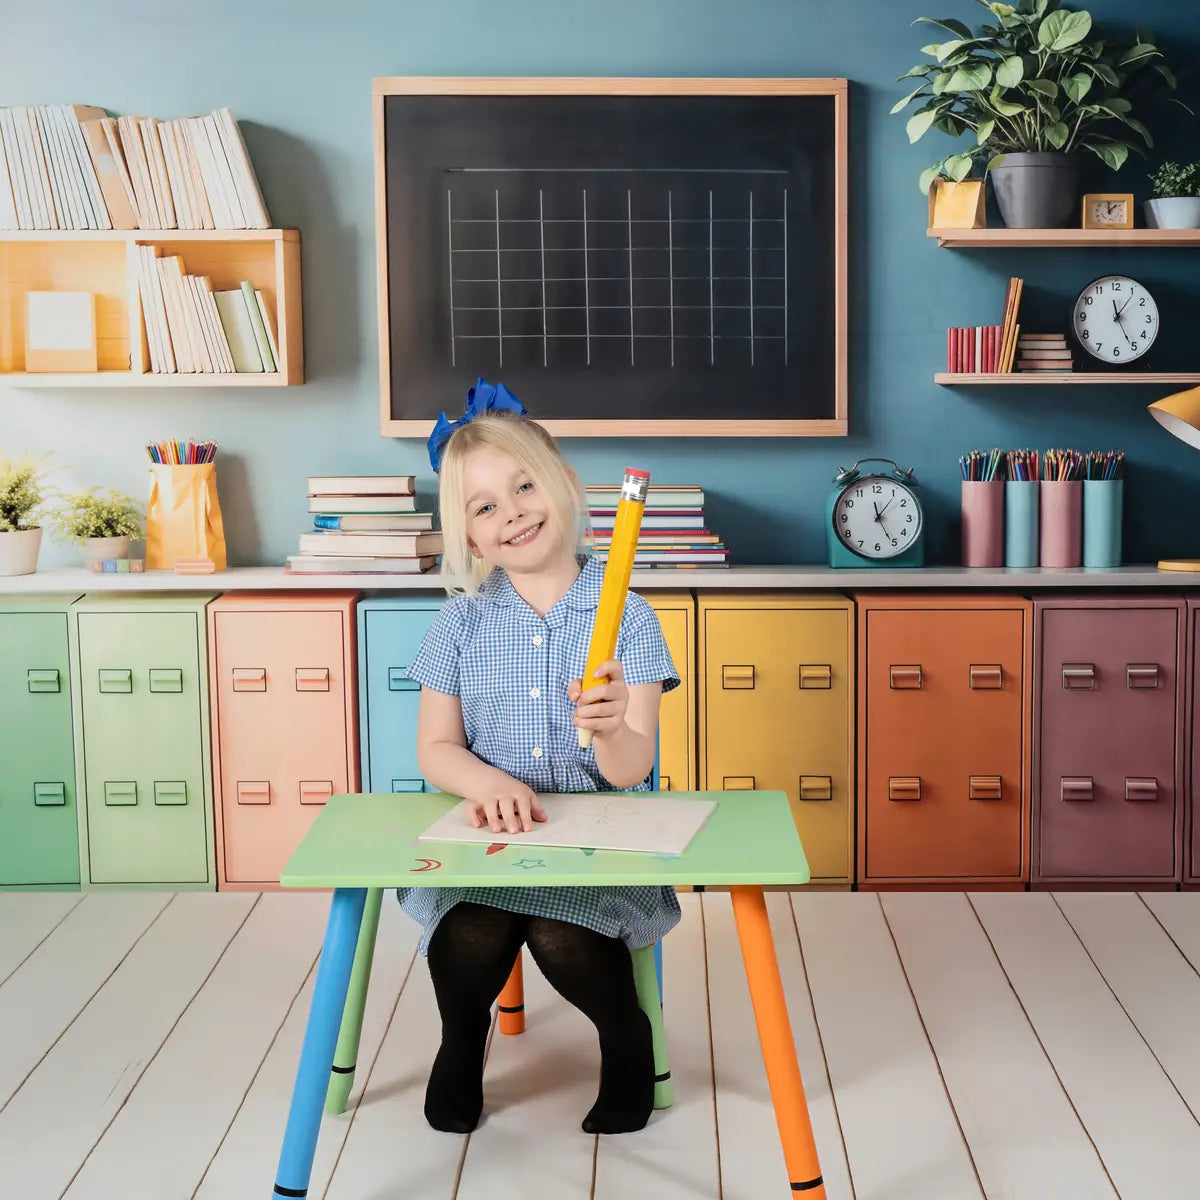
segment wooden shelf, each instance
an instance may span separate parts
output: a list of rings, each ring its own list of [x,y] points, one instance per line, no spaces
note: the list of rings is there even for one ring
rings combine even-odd
[[[299,233],[295,229],[137,230],[0,230],[0,385],[28,388],[263,387],[293,386],[304,382]],[[280,370],[270,373],[219,374],[207,373],[156,374],[150,371],[150,356],[140,291],[137,246],[158,246],[162,255],[179,255],[186,274],[208,277],[214,290],[236,289],[247,279],[262,293],[275,327]],[[96,330],[99,370],[94,373],[29,373],[25,371],[25,296],[29,291],[87,291],[96,295]]]
[[[1200,247],[1200,229],[1157,229],[1105,230],[1070,228],[1056,229],[1011,229],[1006,227],[993,229],[927,229],[927,237],[937,238],[939,246],[953,248],[999,248],[1136,247]]]
[[[939,385],[972,386],[1011,386],[1032,385],[1047,386],[1070,385],[1146,385],[1200,384],[1200,373],[1165,373],[1133,372],[1121,373],[1099,372],[1042,373],[1025,371],[1008,373],[939,373],[934,375],[934,382]]]

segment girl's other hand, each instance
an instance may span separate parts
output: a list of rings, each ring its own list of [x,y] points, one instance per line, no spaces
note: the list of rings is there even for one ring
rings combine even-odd
[[[601,664],[595,671],[596,678],[606,678],[608,682],[589,688],[585,693],[579,680],[572,680],[568,688],[568,699],[577,704],[573,723],[579,728],[592,730],[596,736],[603,738],[617,731],[624,725],[629,699],[629,690],[625,680],[622,664],[614,659]]]
[[[509,778],[481,796],[467,798],[469,820],[476,829],[486,827],[495,833],[507,833],[531,832],[533,821],[541,822],[547,819],[545,812],[533,791],[526,785],[514,779]]]

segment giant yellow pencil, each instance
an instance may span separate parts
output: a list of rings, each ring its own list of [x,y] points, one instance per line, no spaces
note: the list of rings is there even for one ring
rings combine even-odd
[[[596,617],[581,685],[583,691],[601,684],[603,680],[595,678],[596,668],[615,657],[618,635],[637,547],[650,477],[649,472],[626,468],[624,474]],[[577,729],[579,748],[586,749],[591,745],[593,730]]]

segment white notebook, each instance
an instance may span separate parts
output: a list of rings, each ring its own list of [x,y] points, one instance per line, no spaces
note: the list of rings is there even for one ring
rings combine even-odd
[[[530,833],[494,833],[487,827],[476,829],[470,824],[467,805],[460,804],[437,820],[418,837],[421,842],[438,841],[602,849],[667,854],[683,854],[716,805],[717,801],[685,801],[632,792],[612,795],[578,794],[538,794],[547,815],[546,822],[534,822]]]

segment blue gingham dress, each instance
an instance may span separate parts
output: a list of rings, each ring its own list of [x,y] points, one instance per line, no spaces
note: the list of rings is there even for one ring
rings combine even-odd
[[[571,680],[582,678],[604,574],[604,563],[591,555],[567,592],[543,618],[519,596],[505,572],[497,567],[473,595],[447,601],[406,673],[423,687],[460,697],[467,745],[476,756],[539,792],[616,791],[598,769],[593,748],[580,750],[567,689]],[[424,927],[418,949],[424,955],[440,919],[461,900],[575,923],[639,949],[660,940],[681,918],[675,889],[661,886],[581,887],[401,888],[396,892],[405,912]],[[628,594],[615,652],[630,686],[661,680],[664,694],[680,684],[655,612],[640,595]],[[626,791],[650,791],[650,777]]]

